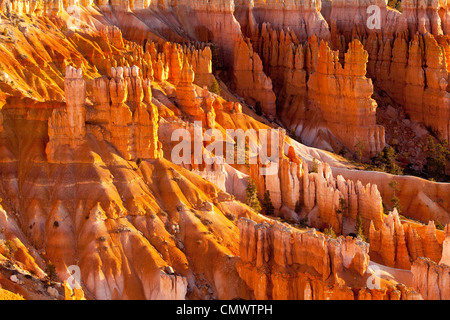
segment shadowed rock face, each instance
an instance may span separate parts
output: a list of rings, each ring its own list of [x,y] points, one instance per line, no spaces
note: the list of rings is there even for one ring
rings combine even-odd
[[[380,120],[402,112],[410,116],[403,125],[415,132],[433,130],[438,138],[449,138],[449,8],[445,1],[404,1],[402,14],[385,6],[384,1],[245,1],[119,1],[82,2],[75,13],[66,1],[4,1],[0,9],[7,16],[0,55],[0,286],[30,299],[214,299],[448,299],[449,226],[450,220],[449,184],[359,170],[328,151],[355,150],[358,143],[364,146],[363,158],[375,157],[388,143],[393,130]],[[278,128],[278,171],[272,175],[261,175],[265,163],[208,163],[215,156],[209,140],[199,144],[204,156],[199,163],[174,163],[172,151],[179,141],[172,141],[173,132],[181,129],[192,135],[195,121],[224,135],[227,129],[253,130]],[[268,190],[275,216],[263,216],[246,205],[246,188],[252,178],[261,201]],[[369,4],[381,7],[381,30],[373,30],[367,27]],[[55,278],[66,285],[36,292],[49,274],[50,260],[55,267]],[[72,267],[78,267],[81,288],[70,288]],[[397,195],[403,212],[383,213],[392,208],[392,197]],[[261,136],[250,138],[248,142],[262,148]],[[233,137],[225,137],[222,145],[234,147]],[[309,147],[288,137],[291,131]],[[399,190],[395,191],[388,184],[398,179]],[[194,159],[196,151],[192,148],[185,158]],[[374,289],[371,280],[382,285]]]

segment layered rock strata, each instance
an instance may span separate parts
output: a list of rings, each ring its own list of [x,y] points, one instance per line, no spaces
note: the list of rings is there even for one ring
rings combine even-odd
[[[158,112],[163,113],[173,127],[186,125],[185,121],[176,118],[182,111],[199,117],[207,128],[261,128],[262,124],[245,115],[236,98],[226,101],[208,92],[213,56],[208,47],[184,46],[162,41],[143,46],[124,40],[118,28],[107,27],[99,34],[72,33],[68,41],[60,32],[44,26],[59,22],[55,14],[51,20],[35,19],[43,31],[29,36],[22,25],[16,53],[6,40],[0,60],[3,68],[1,89],[3,128],[0,152],[0,191],[6,211],[0,210],[0,224],[5,230],[5,239],[12,240],[19,248],[15,259],[42,278],[46,260],[55,262],[58,275],[64,280],[69,265],[81,265],[84,292],[98,299],[182,299],[188,295],[195,298],[282,298],[328,299],[417,298],[416,293],[400,285],[390,289],[376,290],[363,288],[370,274],[368,253],[382,255],[379,261],[396,268],[407,269],[412,262],[418,290],[427,298],[446,298],[448,243],[431,222],[426,228],[404,223],[394,214],[383,218],[380,188],[385,198],[389,198],[386,185],[392,177],[356,171],[352,179],[345,179],[324,163],[309,164],[295,155],[300,147],[305,158],[320,156],[332,161],[329,155],[295,143],[287,144],[284,130],[280,130],[279,171],[270,177],[259,174],[262,165],[251,165],[247,172],[256,180],[260,196],[269,189],[277,215],[307,223],[321,229],[332,227],[339,235],[354,232],[357,215],[361,216],[364,228],[374,247],[367,251],[367,244],[349,238],[329,239],[315,231],[293,230],[284,224],[260,224],[261,217],[223,191],[233,190],[237,194],[245,195],[245,174],[227,166],[209,166],[190,172],[163,160],[158,139]],[[127,11],[150,7],[156,20],[169,13],[155,25],[190,39],[219,44],[237,90],[253,104],[260,102],[266,115],[274,116],[274,92],[286,90],[281,114],[286,120],[309,119],[306,115],[287,117],[290,99],[298,99],[304,111],[312,101],[328,112],[322,118],[325,127],[336,125],[336,118],[363,126],[365,117],[373,125],[373,112],[363,117],[336,115],[342,108],[335,110],[316,91],[308,98],[309,83],[350,89],[332,98],[338,100],[343,97],[355,105],[361,102],[363,114],[370,99],[369,83],[363,74],[366,56],[359,43],[336,36],[338,55],[313,35],[305,45],[306,36],[317,32],[326,39],[318,1],[275,1],[249,3],[248,28],[244,37],[233,17],[236,13],[233,1],[180,1],[172,8],[168,2],[139,2],[113,1],[113,7],[125,10],[111,12],[107,4],[100,1],[107,15],[85,16],[95,25],[104,20],[125,24],[136,14],[148,15],[150,10]],[[385,88],[396,101],[405,100],[423,121],[445,134],[448,76],[448,43],[437,28],[436,2],[420,2],[421,10],[406,8],[403,15],[386,8],[389,21],[418,14],[424,22],[416,39],[410,40],[404,31],[392,38],[387,30],[382,34],[371,32],[367,38],[361,28],[352,28],[352,36],[359,37],[369,54],[368,73],[385,80]],[[446,185],[405,178],[401,197],[420,219],[438,219],[447,223]],[[236,217],[245,216],[259,221],[242,226],[241,261],[238,265],[241,281],[234,266],[238,258]],[[44,8],[57,13],[67,4],[54,0]],[[438,6],[444,34],[447,11],[440,2]],[[424,188],[416,194],[405,186],[411,181]],[[263,25],[260,38],[255,26],[273,18],[274,26]],[[77,69],[69,68],[65,79],[60,75],[67,64],[77,65]],[[431,259],[426,269],[419,264],[422,255]],[[410,275],[409,271],[385,269],[394,274]],[[359,87],[352,82],[361,83],[365,96],[357,96]],[[67,103],[62,103],[61,86],[65,89]],[[14,1],[14,10],[21,10],[21,2]],[[343,141],[340,127],[333,128]],[[27,94],[45,102],[24,98]],[[183,12],[186,6],[192,8],[187,16]],[[19,45],[24,38],[31,47]],[[56,47],[56,34],[63,40]],[[91,157],[86,163],[79,155]],[[220,188],[206,182],[201,177],[211,181]],[[178,22],[185,30],[175,29]]]
[[[401,13],[388,7],[385,1],[376,0],[366,1],[362,0],[354,1],[337,0],[332,2],[332,6],[330,18],[331,31],[333,35],[340,34],[349,37],[355,34],[361,34],[380,31],[385,35],[407,33],[413,35],[418,32],[421,34],[429,33],[435,36],[439,36],[444,34],[448,34],[448,4],[444,1],[414,0],[408,0],[402,1],[402,11]],[[371,17],[375,18],[375,10],[368,10],[369,6],[376,6],[380,9],[379,13],[380,17],[379,21],[370,20]]]
[[[197,120],[201,120],[204,116],[204,111],[200,107],[202,100],[198,95],[193,84],[195,76],[191,66],[186,60],[180,73],[180,77],[179,82],[176,88],[176,92],[178,100],[180,104],[181,110],[192,116]]]
[[[187,30],[188,36],[206,43],[212,43],[219,48],[217,59],[222,62],[224,66],[230,69],[230,78],[236,93],[243,97],[249,103],[253,105],[261,104],[263,111],[270,117],[274,118],[276,115],[275,94],[273,93],[271,80],[264,74],[260,58],[254,52],[249,40],[242,34],[240,25],[234,16],[235,5],[234,1],[216,1],[212,2],[204,0],[200,1],[178,3],[178,5],[173,7],[162,5],[157,8],[165,14],[179,16],[181,20],[186,21],[190,26]],[[152,19],[142,12],[143,19]],[[156,25],[161,24],[155,21]]]
[[[145,51],[144,58],[149,65],[152,64],[153,69],[157,71],[154,78],[159,81],[167,80],[176,86],[180,80],[180,73],[183,67],[186,62],[192,67],[195,77],[193,82],[200,87],[206,86],[210,87],[213,78],[212,69],[212,52],[210,46],[203,44],[197,45],[193,44],[183,45],[166,42],[162,45],[152,42],[145,43]]]

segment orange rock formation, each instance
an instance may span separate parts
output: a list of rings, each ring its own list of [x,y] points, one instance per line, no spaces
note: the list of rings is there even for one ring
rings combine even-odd
[[[363,283],[349,285],[344,279],[350,274],[356,274],[360,277],[369,277],[368,269],[369,265],[368,244],[349,238],[330,239],[313,231],[302,232],[285,226],[281,224],[257,224],[252,221],[241,219],[239,223],[241,260],[237,268],[241,276],[254,291],[256,299],[283,299],[319,300],[330,299],[336,300],[363,299],[405,299],[416,299],[420,296],[411,288],[380,288],[375,290],[364,287]],[[353,292],[357,288],[357,295]],[[398,291],[398,295],[392,291]]]

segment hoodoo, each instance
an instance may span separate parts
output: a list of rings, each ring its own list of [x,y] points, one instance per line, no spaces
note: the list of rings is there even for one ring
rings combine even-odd
[[[67,161],[76,154],[78,148],[85,142],[86,134],[85,122],[86,108],[85,104],[86,96],[86,84],[82,77],[82,70],[67,66],[64,83],[64,88],[66,100],[66,107],[54,110],[48,122],[48,129],[49,141],[46,148],[47,157],[49,162],[62,162]]]
[[[62,1],[0,0],[0,299],[105,300],[423,300],[450,300],[450,30],[450,1],[440,0],[296,0]]]

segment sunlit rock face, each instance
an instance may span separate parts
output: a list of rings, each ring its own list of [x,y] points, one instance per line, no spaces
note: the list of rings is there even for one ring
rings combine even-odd
[[[58,110],[54,110],[48,124],[49,128],[49,137],[50,141],[47,145],[46,151],[49,162],[54,162],[63,161],[69,150],[75,150],[85,142],[85,137],[86,133],[85,124],[86,106],[85,108],[86,92],[86,84],[82,77],[82,70],[73,68],[69,66],[66,69],[64,85],[66,100],[66,106]]]
[[[371,97],[373,93],[372,81],[366,77],[366,64],[369,56],[359,41],[355,41],[349,44],[349,48],[345,56],[344,68],[342,68],[338,58],[323,41],[319,48],[319,56],[315,73],[311,75],[308,85],[309,97],[313,105],[320,109],[324,119],[330,129],[349,149],[353,149],[358,144],[358,140],[366,145],[366,151],[370,157],[377,155],[385,146],[384,128],[376,124],[376,114],[377,104]]]
[[[384,0],[189,1],[23,1],[2,1],[0,61],[0,264],[9,268],[0,268],[0,297],[71,300],[184,299],[279,299],[324,300],[331,299],[384,300],[449,299],[450,227],[450,184],[370,170],[335,153],[360,155],[360,160],[369,161],[387,146],[401,150],[397,163],[427,171],[427,140],[431,134],[437,143],[449,138],[450,11],[448,1],[402,1],[403,12],[389,8]],[[239,150],[237,132],[250,133]],[[265,142],[261,135],[265,129],[277,135]],[[262,161],[263,150],[271,153],[271,164]],[[193,139],[200,125],[201,142]],[[220,158],[221,152],[235,152],[228,158]],[[244,150],[243,163],[235,161]],[[71,287],[76,276],[80,286]],[[261,212],[253,201],[259,199]],[[56,283],[47,285],[50,276]]]
[[[450,115],[448,107],[449,95],[448,88],[449,80],[448,76],[449,68],[448,58],[449,48],[449,13],[447,1],[409,1],[402,1],[402,9],[401,13],[386,6],[385,1],[333,1],[330,18],[331,24],[332,42],[334,47],[343,50],[352,38],[357,37],[362,41],[369,54],[368,74],[375,80],[378,87],[389,92],[396,102],[402,104],[412,120],[423,122],[430,127],[443,139],[449,139],[448,122]],[[368,7],[375,5],[380,8],[377,26],[368,22],[375,12]]]
[[[291,228],[281,224],[258,224],[245,219],[239,220],[241,260],[237,267],[240,275],[254,291],[256,299],[264,300],[268,299],[333,300],[359,300],[396,299],[413,300],[422,298],[413,288],[397,287],[393,286],[383,290],[364,287],[355,294],[347,285],[346,280],[349,274],[355,274],[366,278],[370,276],[369,266],[370,260],[368,252],[369,244],[348,238],[331,239],[312,230],[306,232]]]

